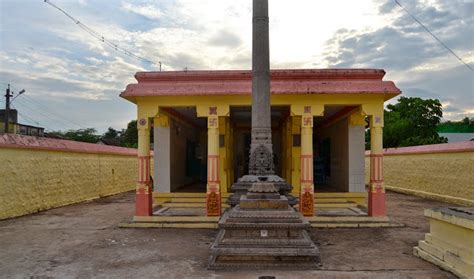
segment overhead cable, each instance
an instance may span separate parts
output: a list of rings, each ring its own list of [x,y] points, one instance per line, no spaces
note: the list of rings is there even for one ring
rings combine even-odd
[[[153,65],[158,65],[160,72],[162,67],[162,61],[155,62],[151,60],[135,54],[131,51],[121,47],[117,44],[107,39],[103,36],[97,32],[93,30],[75,18],[64,10],[53,3],[49,0],[45,0],[43,1],[61,12],[65,15],[71,20],[78,26],[86,32],[97,39],[101,41],[101,42],[117,51],[134,58],[138,60],[143,61],[149,63]]]
[[[469,69],[474,72],[474,69],[468,64],[459,56],[449,47],[440,39],[419,20],[403,6],[401,4],[398,0],[395,0],[395,3],[399,6],[415,21],[426,31],[437,41],[446,49],[453,55],[462,63]]]

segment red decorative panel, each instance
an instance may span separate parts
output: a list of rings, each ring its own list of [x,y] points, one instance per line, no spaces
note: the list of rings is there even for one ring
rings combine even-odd
[[[306,192],[302,192],[300,196],[300,212],[305,216],[313,216],[314,214],[314,193],[313,193],[310,191],[304,191]]]
[[[301,166],[300,179],[302,183],[313,183],[313,155],[301,155]]]
[[[138,191],[136,195],[135,208],[135,216],[152,216],[152,194],[151,192],[145,193],[138,193]]]
[[[140,156],[138,157],[139,163],[139,173],[138,182],[141,183],[149,183],[150,179],[150,156]]]
[[[138,183],[136,191],[136,201],[135,205],[136,209],[135,214],[137,216],[152,216],[152,195],[150,175],[150,156],[138,156],[139,167],[138,178]]]
[[[210,127],[217,128],[218,126],[218,117],[214,116],[209,116],[208,119],[208,127]]]
[[[303,116],[303,125],[301,126],[306,127],[312,127],[313,125],[313,116],[309,115],[310,116]]]
[[[221,202],[220,193],[216,192],[208,192],[206,198],[206,206],[207,216],[220,216],[221,214]]]
[[[206,203],[207,215],[210,216],[220,216],[221,212],[220,191],[219,168],[219,155],[208,155],[208,179]]]
[[[370,181],[373,182],[379,182],[383,181],[383,155],[379,154],[371,154],[370,157]]]
[[[208,155],[208,182],[219,182],[219,156],[217,155]]]
[[[373,187],[372,185],[368,188],[370,189],[368,195],[368,215],[376,217],[377,216],[385,216],[386,214],[385,196],[385,192],[382,187],[376,187],[378,186]]]
[[[370,154],[370,182],[368,196],[368,216],[386,216],[385,194],[385,190],[383,186],[383,154]]]
[[[217,107],[209,107],[209,114],[212,115],[217,115]]]

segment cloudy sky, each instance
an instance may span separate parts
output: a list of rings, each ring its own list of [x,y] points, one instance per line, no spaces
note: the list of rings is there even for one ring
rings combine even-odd
[[[387,71],[386,79],[395,81],[405,95],[440,99],[444,106],[445,119],[457,120],[466,116],[474,117],[474,72],[470,70],[439,44],[391,0],[337,0],[325,1],[303,0],[270,0],[270,18],[271,68],[323,68],[332,67],[383,68]],[[4,92],[7,83],[11,83],[14,93],[24,88],[28,91],[13,102],[13,106],[19,110],[21,123],[45,126],[49,130],[62,130],[93,127],[102,132],[110,126],[119,129],[124,128],[127,122],[135,117],[135,106],[117,96],[128,84],[134,82],[134,72],[158,70],[158,65],[138,60],[118,52],[92,37],[59,11],[40,0],[0,0],[0,89]],[[164,70],[239,69],[251,69],[251,0],[55,0],[51,0],[97,33],[140,56],[156,62],[162,61]],[[398,0],[470,65],[474,68],[474,0]],[[3,97],[0,106],[4,106]]]

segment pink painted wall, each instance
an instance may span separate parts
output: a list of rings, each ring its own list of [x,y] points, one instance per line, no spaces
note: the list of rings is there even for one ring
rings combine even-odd
[[[0,148],[8,148],[33,149],[51,151],[60,151],[82,153],[105,154],[120,155],[133,156],[137,156],[137,150],[132,148],[119,147],[80,142],[68,140],[57,139],[41,137],[28,136],[12,134],[4,134],[0,136]]]
[[[405,147],[395,148],[388,148],[384,149],[384,155],[387,156],[394,155],[413,154],[417,154],[440,153],[452,153],[459,152],[474,151],[474,141],[464,141],[466,142],[461,142],[438,144],[426,145]],[[370,155],[370,151],[366,151],[365,155],[368,156]]]

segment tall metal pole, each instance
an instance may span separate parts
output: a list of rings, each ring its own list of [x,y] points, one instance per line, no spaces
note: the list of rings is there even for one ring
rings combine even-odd
[[[270,93],[269,29],[268,4],[268,0],[253,0],[252,60],[252,125],[251,134],[252,138],[251,145],[251,158],[249,168],[249,173],[256,175],[266,175],[273,174],[273,157],[271,133],[271,116]],[[262,153],[263,150],[265,154],[266,166],[264,171],[258,164],[262,159],[251,160],[257,156],[256,152]]]
[[[12,97],[12,95],[10,93],[10,84],[8,84],[8,87],[7,87],[5,96],[6,100],[5,109],[4,126],[4,131],[5,133],[9,133],[9,119],[10,101],[10,97]]]

